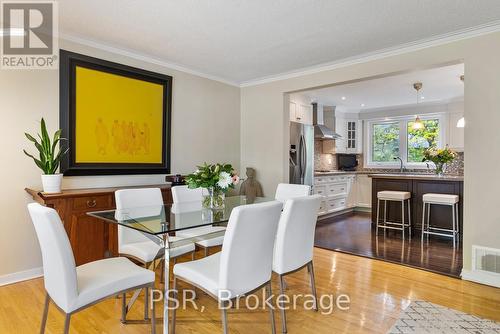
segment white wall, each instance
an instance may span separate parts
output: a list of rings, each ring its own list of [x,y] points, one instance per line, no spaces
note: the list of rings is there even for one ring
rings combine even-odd
[[[0,103],[2,155],[0,173],[2,192],[0,204],[0,284],[4,275],[36,268],[42,266],[38,243],[26,210],[26,204],[31,200],[23,189],[27,187],[41,189],[40,172],[35,166],[22,152],[23,147],[34,151],[22,133],[26,131],[32,133],[37,131],[39,126],[37,122],[41,117],[45,118],[51,132],[58,128],[59,120],[59,71],[48,70],[28,71],[0,70]],[[68,50],[173,76],[172,135],[172,173],[186,173],[192,171],[196,165],[205,161],[220,161],[229,162],[239,169],[240,151],[240,88],[119,55],[68,42],[60,41],[60,47]],[[164,175],[133,176],[66,177],[63,184],[63,188],[76,188],[155,184],[164,183]]]
[[[465,62],[465,116],[467,124],[465,131],[465,164],[464,269],[471,269],[471,245],[475,244],[500,248],[500,211],[496,210],[500,185],[498,170],[500,163],[500,155],[491,149],[500,146],[500,132],[497,127],[500,122],[500,32],[486,35],[372,61],[268,83],[242,88],[241,95],[241,167],[254,166],[259,172],[266,194],[271,195],[278,183],[288,179],[287,145],[288,141],[288,124],[283,105],[283,93],[288,92],[309,89],[316,87],[404,71],[426,68],[442,64],[461,61]]]

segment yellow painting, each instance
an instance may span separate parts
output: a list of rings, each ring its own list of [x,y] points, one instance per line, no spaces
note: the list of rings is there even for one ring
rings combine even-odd
[[[163,119],[163,86],[159,84],[77,66],[76,65],[75,104],[75,163],[146,163],[151,164],[162,163]]]

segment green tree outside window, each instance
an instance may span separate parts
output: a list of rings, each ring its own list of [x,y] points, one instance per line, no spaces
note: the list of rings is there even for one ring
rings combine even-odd
[[[377,162],[392,162],[394,157],[399,156],[399,126],[397,122],[392,123],[374,124],[372,134],[372,161]]]
[[[423,126],[421,129],[413,129],[413,121],[407,123],[408,139],[407,147],[408,147],[407,153],[408,151],[407,162],[422,162],[424,155],[424,151],[429,148],[437,148],[439,136],[439,119],[430,119],[428,120],[422,120]]]

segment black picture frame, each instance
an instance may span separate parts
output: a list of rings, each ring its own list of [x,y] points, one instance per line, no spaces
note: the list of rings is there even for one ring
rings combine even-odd
[[[89,175],[123,175],[146,174],[170,174],[171,162],[171,124],[172,86],[173,78],[170,76],[96,58],[60,49],[60,127],[62,131],[61,136],[67,139],[63,146],[69,147],[69,151],[61,160],[60,170],[66,176]],[[76,163],[74,154],[76,145],[75,134],[75,116],[76,108],[75,104],[76,66],[82,67],[155,83],[163,85],[162,159],[161,163]]]

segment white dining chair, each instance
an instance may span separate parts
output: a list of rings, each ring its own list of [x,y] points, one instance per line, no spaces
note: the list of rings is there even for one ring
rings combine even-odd
[[[284,296],[284,276],[290,274],[307,267],[310,277],[310,281],[313,297],[314,295],[314,307],[317,311],[317,300],[313,264],[313,253],[315,230],[322,195],[312,195],[312,196],[298,197],[293,198],[285,202],[284,207],[278,227],[276,241],[274,247],[273,271],[279,275],[280,291],[280,295]],[[282,324],[282,332],[287,333],[285,308],[282,303],[280,309]]]
[[[192,202],[203,202],[203,188],[189,189],[187,185],[183,186],[176,186],[172,187],[172,197],[174,205],[177,204]],[[217,226],[205,226],[203,227],[194,228],[177,232],[178,237],[191,238],[225,230],[225,227]],[[196,241],[196,245],[204,250],[204,256],[208,256],[210,248],[221,246],[224,238],[224,236],[217,236],[219,237],[209,238],[202,240]]]
[[[280,183],[277,187],[275,197],[275,199],[279,201],[284,202],[289,199],[297,197],[301,197],[310,195],[311,189],[310,185],[292,184]]]
[[[148,238],[140,232],[130,228],[118,225],[118,251],[120,256],[124,256],[135,260],[141,263],[148,269],[154,261],[163,257],[163,253],[160,251],[162,247]],[[124,189],[115,191],[115,197],[117,212],[121,210],[135,209],[139,210],[141,216],[146,216],[146,211],[151,211],[151,216],[157,215],[161,213],[161,209],[164,203],[160,188],[135,188],[133,189]],[[169,249],[170,258],[175,263],[180,256],[190,253],[194,260],[194,255],[195,247],[194,243],[188,243],[184,245]],[[175,241],[182,238],[175,236],[169,236],[169,241]],[[163,281],[164,269],[161,272],[161,281]],[[163,266],[165,261],[162,261]]]
[[[39,242],[42,254],[44,281],[46,295],[40,333],[44,334],[50,300],[52,300],[65,315],[64,334],[69,333],[71,315],[109,297],[122,293],[122,316],[121,321],[125,323],[129,305],[126,305],[125,292],[135,290],[145,289],[145,304],[148,304],[149,289],[154,288],[155,272],[137,266],[128,259],[121,257],[109,258],[84,264],[77,267],[75,263],[74,257],[69,240],[59,216],[55,210],[36,203],[30,203],[28,208]],[[155,334],[155,316],[154,303],[152,303],[151,331]]]
[[[237,298],[246,294],[250,294],[262,288],[266,289],[267,297],[272,296],[271,282],[273,251],[277,228],[281,213],[282,203],[275,201],[241,206],[232,209],[222,247],[222,251],[204,258],[186,263],[176,264],[173,269],[174,273],[173,291],[177,294],[177,281],[182,280],[204,290],[207,294],[217,300],[219,304],[224,305],[221,309],[223,329],[224,334],[228,334],[227,317],[227,309],[229,304]],[[172,311],[172,333],[175,333],[176,311],[174,307]],[[270,311],[272,333],[275,333],[274,313],[271,307]]]

